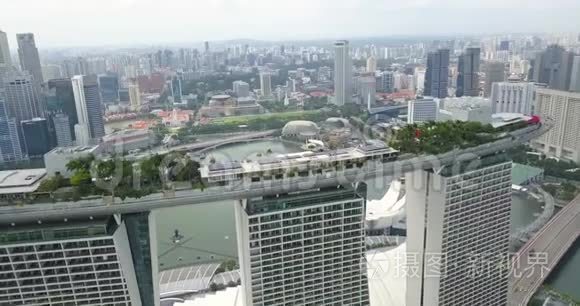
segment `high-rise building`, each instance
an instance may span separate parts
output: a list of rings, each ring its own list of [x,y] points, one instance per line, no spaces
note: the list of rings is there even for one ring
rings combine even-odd
[[[14,118],[19,126],[21,121],[44,116],[44,108],[38,96],[37,87],[34,85],[30,76],[25,74],[15,74],[17,73],[6,76],[4,85],[5,89],[6,105],[6,109],[9,118]],[[19,137],[21,141],[24,139],[20,128],[19,131]],[[23,142],[20,143],[23,151],[26,149]]]
[[[23,131],[24,140],[26,147],[26,151],[29,157],[38,157],[42,156],[46,153],[52,149],[50,142],[51,137],[49,131],[48,123],[46,119],[42,118],[32,118],[34,119],[21,121],[21,127]]]
[[[459,56],[458,63],[457,87],[456,94],[457,97],[466,96],[479,96],[479,81],[480,59],[480,48],[467,48],[463,54]]]
[[[12,63],[8,41],[6,33],[0,30],[0,89],[3,85],[3,78],[5,74],[7,74],[12,67]]]
[[[117,75],[111,74],[103,74],[98,76],[98,81],[101,97],[103,103],[117,103],[119,100],[119,93],[118,95],[119,87],[119,81]]]
[[[555,124],[549,131],[536,139],[532,142],[532,146],[549,156],[556,157],[565,160],[580,163],[580,127],[578,114],[580,114],[580,93],[561,91],[542,88],[536,88],[536,114],[543,118],[551,118]]]
[[[358,84],[359,92],[358,92],[362,102],[361,104],[368,109],[372,108],[374,106],[376,99],[375,94],[376,96],[376,78],[373,76],[364,76],[357,79]]]
[[[99,91],[96,77],[89,77],[80,75],[74,77],[71,79],[74,96],[78,122],[75,126],[75,137],[78,145],[89,145],[92,139],[99,139],[105,135],[101,103]]]
[[[366,65],[366,71],[370,73],[374,73],[377,69],[377,61],[375,57],[374,56],[370,56],[367,60]]]
[[[4,265],[2,281],[9,287],[17,288],[13,290],[1,290],[0,300],[7,305],[129,305],[143,305],[140,293],[140,285],[137,280],[137,263],[132,259],[130,235],[124,220],[113,218],[100,217],[80,219],[66,218],[62,221],[45,222],[41,224],[20,222],[10,228],[3,229],[1,235],[5,240],[0,247],[0,256],[4,262],[11,262],[16,264]]]
[[[78,122],[75,100],[74,94],[73,92],[71,79],[56,79],[54,80],[50,80],[46,83],[48,83],[49,94],[56,102],[56,109],[62,110],[63,114],[68,117],[69,127],[69,131],[71,134],[73,140],[75,140],[74,127]]]
[[[436,121],[438,116],[439,108],[439,101],[433,98],[429,97],[425,97],[424,99],[412,100],[408,102],[408,114],[407,121],[409,124],[425,122],[430,121]]]
[[[505,64],[501,62],[487,62],[485,65],[486,69],[485,70],[485,78],[484,93],[484,97],[490,97],[491,93],[492,84],[496,82],[505,82]]]
[[[271,72],[267,71],[265,71],[260,73],[260,80],[261,92],[262,96],[267,97],[268,97],[272,96],[271,77]]]
[[[30,33],[23,33],[21,34],[17,34],[18,52],[20,61],[21,69],[28,72],[32,77],[34,83],[39,90],[41,84],[44,82],[40,60],[38,50],[34,38],[34,34]]]
[[[428,54],[424,88],[423,94],[426,96],[431,96],[437,98],[445,98],[448,94],[449,72],[449,49],[441,49],[439,50]]]
[[[334,42],[334,95],[335,93],[334,104],[341,106],[346,103],[350,103],[352,98],[352,67],[348,41],[344,40]]]
[[[182,83],[181,76],[177,75],[178,76],[173,76],[170,82],[170,87],[174,103],[181,103],[182,99],[183,92],[182,91]]]
[[[0,88],[0,163],[19,161],[24,158],[19,135],[19,127],[15,119],[8,116],[7,109],[2,90]]]
[[[210,52],[210,48],[209,41],[205,41],[204,44],[204,49],[205,53],[209,53]]]
[[[233,82],[233,90],[237,97],[248,97],[249,95],[249,84],[243,81],[237,81]]]
[[[71,133],[71,129],[70,125],[69,118],[66,114],[62,113],[57,113],[52,116],[52,119],[55,133],[56,143],[57,147],[67,147],[73,145],[73,139]]]
[[[576,92],[580,92],[580,56],[575,56],[573,62],[571,73],[570,91]]]
[[[128,87],[129,97],[131,108],[135,110],[139,110],[141,106],[141,97],[139,88],[138,84],[129,84]]]
[[[407,187],[407,268],[406,306],[435,305],[507,305],[509,269],[501,267],[506,265],[509,254],[511,197],[511,162],[501,155],[495,155],[481,158],[478,165],[461,164],[436,170],[420,170],[406,174],[405,179],[413,184],[412,188]]]
[[[391,71],[383,71],[378,78],[377,85],[377,90],[380,92],[386,93],[390,93],[394,91],[394,73]]]
[[[235,206],[236,227],[243,299],[245,305],[369,305],[368,283],[364,261],[365,245],[364,217],[365,211],[366,185],[360,183],[357,189],[341,186],[296,194],[288,194],[258,199],[248,199],[239,201]]]
[[[526,115],[530,115],[534,113],[534,101],[535,87],[533,83],[529,82],[497,82],[492,84],[491,97],[490,97],[492,113],[501,113],[505,112],[510,113],[521,113]]]
[[[574,54],[565,50],[563,47],[556,45],[550,45],[546,50],[537,54],[534,61],[533,74],[533,81],[539,83],[546,84],[548,88],[560,90],[569,90],[570,86],[570,80]]]

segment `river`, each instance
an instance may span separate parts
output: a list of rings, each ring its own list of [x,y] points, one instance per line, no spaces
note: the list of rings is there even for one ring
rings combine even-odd
[[[233,201],[223,201],[191,206],[183,206],[156,210],[158,247],[160,270],[197,263],[223,260],[227,258],[237,258],[237,252]],[[208,154],[208,160],[212,157],[218,160],[239,160],[256,158],[257,154],[266,155],[269,148],[274,154],[281,153],[298,152],[302,150],[296,146],[278,141],[259,141],[251,143],[230,145],[218,148]],[[523,195],[513,194],[512,201],[511,230],[514,231],[532,222],[542,212],[542,204]],[[580,280],[580,276],[577,272],[580,265],[580,253],[576,247],[576,253],[569,257],[564,266],[549,281],[555,288],[576,297],[579,293],[574,291]],[[367,182],[369,199],[376,199],[381,197],[386,191],[387,182],[382,177]],[[173,233],[177,229],[183,235],[182,242],[178,245],[174,244],[172,240]]]

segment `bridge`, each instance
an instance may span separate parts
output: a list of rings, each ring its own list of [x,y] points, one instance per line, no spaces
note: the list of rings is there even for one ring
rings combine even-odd
[[[510,277],[510,289],[509,305],[518,306],[524,306],[528,304],[534,294],[542,284],[549,274],[556,266],[559,261],[580,235],[580,195],[561,210],[522,247],[514,257]]]
[[[348,169],[344,171],[283,180],[274,180],[250,183],[237,182],[227,186],[210,188],[203,190],[194,190],[190,189],[157,193],[138,199],[107,201],[103,198],[97,198],[78,201],[51,203],[0,206],[0,226],[19,222],[32,221],[44,222],[44,220],[61,219],[65,216],[70,217],[81,216],[93,216],[142,212],[160,208],[184,205],[191,205],[226,200],[240,199],[266,195],[272,195],[324,187],[348,184],[382,176],[386,177],[401,176],[405,173],[422,169],[436,169],[459,162],[478,162],[479,157],[489,155],[509,149],[517,145],[525,143],[541,135],[552,127],[548,123],[541,126],[531,126],[511,133],[511,137],[506,137],[496,141],[461,150],[457,149],[443,154],[423,156],[383,163],[369,161],[363,169]]]

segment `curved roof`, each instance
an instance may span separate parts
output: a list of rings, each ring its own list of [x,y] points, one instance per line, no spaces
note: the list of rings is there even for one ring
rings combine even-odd
[[[333,125],[339,127],[345,127],[349,126],[349,124],[348,120],[343,118],[337,117],[331,117],[326,120],[325,123]]]
[[[315,122],[309,121],[298,120],[296,121],[291,121],[286,124],[282,130],[282,135],[297,134],[301,135],[310,136],[318,134],[320,129]]]
[[[226,100],[230,98],[232,96],[225,94],[217,94],[219,95],[214,95],[210,98],[213,100]]]

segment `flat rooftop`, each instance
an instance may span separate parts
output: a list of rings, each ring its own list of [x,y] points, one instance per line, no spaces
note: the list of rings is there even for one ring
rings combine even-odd
[[[41,179],[47,174],[46,169],[42,168],[43,169],[30,169],[14,170],[0,171],[0,194],[25,193],[29,193],[33,192],[37,189],[40,184]]]
[[[59,147],[55,148],[47,153],[46,154],[67,155],[77,154],[84,153],[88,154],[93,152],[97,150],[99,148],[98,144],[93,146],[79,146],[63,147]]]

